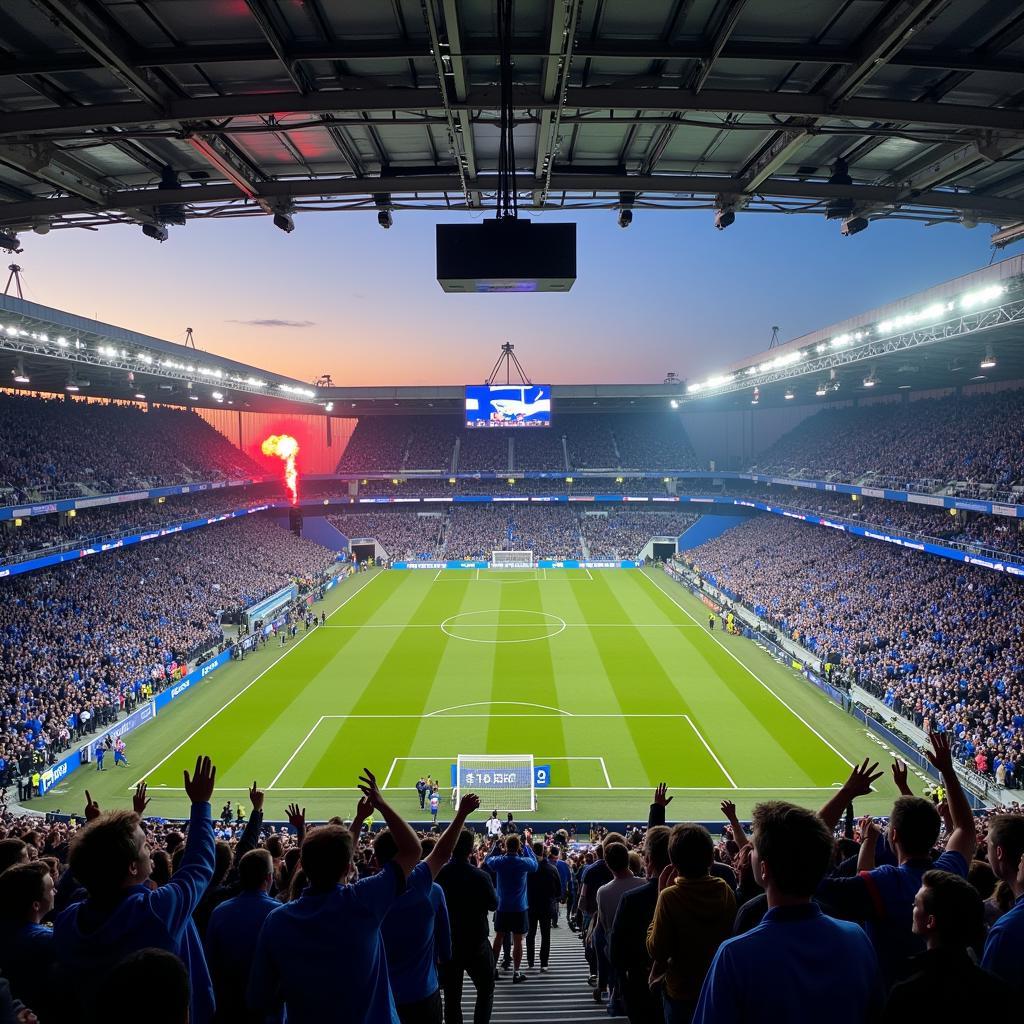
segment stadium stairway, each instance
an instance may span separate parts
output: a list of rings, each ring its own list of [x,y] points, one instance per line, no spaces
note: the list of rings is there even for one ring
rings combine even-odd
[[[560,927],[552,930],[548,973],[540,974],[539,963],[532,969],[525,966],[525,948],[523,969],[528,980],[521,984],[513,984],[511,970],[501,972],[501,978],[496,983],[491,1021],[495,1024],[536,1024],[541,1021],[556,1024],[581,1024],[585,1022],[628,1024],[627,1017],[609,1016],[605,1003],[596,1004],[593,999],[593,989],[588,983],[588,969],[579,935],[567,927],[563,916]],[[470,979],[465,977],[463,993],[463,1013],[465,1021],[472,1021],[475,990]]]

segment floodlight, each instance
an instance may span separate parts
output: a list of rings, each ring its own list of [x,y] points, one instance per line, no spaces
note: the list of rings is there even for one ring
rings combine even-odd
[[[844,237],[850,237],[866,229],[869,225],[869,220],[863,217],[855,216],[844,220],[841,226],[841,235]]]
[[[162,224],[143,223],[142,228],[143,234],[161,243],[167,240],[169,236],[166,226]]]
[[[823,382],[818,384],[815,392],[816,396],[820,397],[824,397],[828,392],[828,388],[827,383]]]
[[[631,209],[627,208],[619,209],[617,221],[619,227],[624,229],[629,227],[631,225],[633,217],[633,213]]]
[[[30,378],[26,373],[24,369],[23,361],[20,357],[17,361],[17,367],[14,373],[13,379],[15,383],[26,384],[30,383]]]
[[[787,389],[783,397],[787,400],[793,400],[795,397],[795,393],[791,389]]]
[[[985,356],[978,366],[983,369],[990,369],[996,367],[996,360],[991,347],[988,347]]]
[[[870,374],[864,378],[863,383],[864,388],[871,388],[875,386],[877,381],[874,376]]]
[[[145,400],[147,396],[143,393],[139,392],[134,395],[135,399],[140,400]]]
[[[283,210],[278,210],[273,215],[273,222],[276,227],[286,233],[291,233],[295,227],[293,218],[290,212]]]
[[[334,402],[327,402],[325,405],[325,411],[329,413],[333,410],[334,406]]]
[[[716,210],[715,217],[715,228],[719,230],[723,230],[733,224],[735,220],[735,212],[731,209],[726,208],[721,210]]]
[[[673,409],[679,409],[679,402],[675,399],[670,399],[670,407]]]
[[[19,253],[23,250],[19,246],[18,239],[16,235],[4,231],[0,231],[0,249],[14,253]]]
[[[390,210],[380,210],[377,215],[377,221],[380,227],[384,229],[390,229],[393,224],[393,217]]]

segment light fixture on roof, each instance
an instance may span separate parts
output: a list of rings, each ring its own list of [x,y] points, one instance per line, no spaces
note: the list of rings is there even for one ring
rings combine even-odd
[[[30,377],[25,373],[23,361],[19,356],[17,363],[16,370],[12,371],[14,375],[13,379],[15,383],[26,384],[30,383]]]
[[[863,386],[866,388],[873,388],[879,381],[874,368],[872,368],[868,375],[863,379]]]
[[[146,223],[142,223],[142,230],[144,235],[159,242],[165,242],[169,236],[166,226],[162,224]]]
[[[138,391],[134,396],[135,399],[140,400],[146,400],[146,394]]]
[[[735,221],[735,211],[729,206],[715,211],[714,225],[717,230],[723,230],[732,225]]]
[[[670,399],[670,407],[673,409],[679,409],[679,402],[675,399]]]
[[[331,412],[334,407],[334,402],[327,402],[324,407],[326,412]]]
[[[792,389],[787,389],[783,397],[787,400],[791,400],[795,399],[795,394]]]
[[[295,226],[292,214],[292,208],[290,204],[285,204],[274,210],[273,221],[274,226],[286,233],[291,233]]]
[[[617,222],[619,227],[625,229],[631,225],[633,218],[633,208],[636,198],[636,191],[619,191],[619,198],[618,213]]]
[[[859,233],[866,229],[869,225],[869,220],[861,216],[852,216],[845,219],[841,226],[841,235],[844,237],[849,237]]]
[[[393,216],[391,210],[392,197],[390,193],[386,192],[384,193],[375,193],[373,197],[375,205],[378,210],[377,217],[377,221],[380,227],[386,230],[391,228],[393,224]]]
[[[982,360],[979,365],[981,369],[990,369],[996,367],[996,360],[991,346],[989,346],[986,351],[986,355]]]
[[[759,403],[760,393],[759,387],[754,387],[751,402],[752,405],[756,405]]]

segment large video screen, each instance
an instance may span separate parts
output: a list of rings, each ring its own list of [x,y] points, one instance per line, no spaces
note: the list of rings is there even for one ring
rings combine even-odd
[[[472,428],[505,427],[549,427],[551,417],[551,385],[500,385],[467,385],[465,391],[466,426]]]

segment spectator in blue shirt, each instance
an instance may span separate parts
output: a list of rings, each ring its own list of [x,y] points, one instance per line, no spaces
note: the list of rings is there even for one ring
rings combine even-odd
[[[861,846],[857,875],[850,878],[829,878],[819,888],[818,897],[840,917],[865,922],[888,986],[903,973],[908,957],[925,951],[924,939],[912,932],[912,915],[914,900],[925,872],[933,867],[965,878],[976,847],[974,817],[952,763],[949,733],[931,733],[932,751],[927,755],[943,777],[949,816],[945,852],[932,861],[931,852],[939,837],[941,821],[937,807],[928,799],[913,796],[906,781],[905,766],[893,764],[893,776],[904,795],[896,800],[890,816],[887,838],[898,863],[874,866],[877,837],[870,822],[865,823],[871,834]],[[833,829],[851,800],[870,791],[871,783],[879,777],[867,761],[854,768],[848,781],[822,810],[821,815],[827,826]]]
[[[496,875],[498,904],[495,922],[495,935],[492,946],[496,961],[506,934],[510,933],[513,938],[513,983],[522,982],[527,979],[520,969],[522,960],[524,936],[528,929],[527,897],[526,876],[537,870],[537,860],[529,846],[524,847],[518,834],[511,834],[504,838],[504,853],[499,853],[495,844],[485,859],[485,865]]]
[[[0,875],[0,972],[9,980],[14,997],[30,1007],[45,1020],[50,1002],[50,974],[54,956],[51,929],[40,924],[53,908],[54,892],[53,879],[44,862],[37,861],[10,867]]]
[[[163,949],[178,956],[186,966],[191,983],[191,1024],[210,1024],[214,1008],[213,992],[203,951],[192,916],[214,873],[215,849],[210,806],[216,771],[208,757],[199,757],[192,776],[184,772],[184,788],[192,804],[184,856],[169,882],[155,890],[147,887],[152,865],[148,840],[139,820],[147,802],[144,783],[137,788],[134,812],[116,811],[103,814],[91,799],[85,811],[89,823],[73,837],[69,855],[69,871],[88,893],[88,899],[67,908],[57,917],[54,928],[57,968],[65,999],[77,993],[101,998],[100,1005],[82,1007],[84,1021],[98,1020],[109,1012],[105,980],[112,968],[128,954],[146,948]]]
[[[407,877],[419,861],[421,848],[414,830],[385,802],[373,773],[366,771],[360,782],[361,798],[350,830],[336,824],[310,830],[302,844],[300,862],[308,884],[299,898],[275,910],[265,921],[259,937],[248,990],[249,1007],[269,1013],[284,1003],[289,1024],[311,1024],[341,1017],[353,1024],[400,1024],[391,989],[381,931],[382,922],[398,897],[405,891]],[[383,869],[372,876],[345,884],[353,870],[353,847],[365,821],[378,810],[394,839],[396,853]]]
[[[867,937],[858,925],[826,917],[810,899],[832,861],[833,835],[820,817],[809,811],[784,802],[766,802],[753,808],[753,875],[767,893],[769,910],[760,924],[747,933],[725,941],[717,951],[701,991],[692,1024],[738,1024],[742,1022],[797,1024],[820,1018],[835,1024],[862,1024],[880,1011],[882,994],[877,958]]]
[[[456,816],[426,858],[416,865],[409,874],[406,889],[395,901],[381,927],[392,991],[400,1020],[405,1024],[442,1024],[442,1005],[437,966],[450,961],[452,954],[451,932],[444,891],[433,879],[451,857],[455,844],[469,814],[480,805],[475,795],[467,794],[462,799]],[[383,869],[397,853],[397,844],[389,831],[379,833],[374,845],[374,856],[378,869]]]
[[[238,879],[241,889],[240,894],[223,902],[213,910],[206,929],[204,945],[216,997],[216,1024],[239,1024],[266,1020],[267,1016],[249,1011],[246,1005],[246,993],[250,971],[260,930],[268,915],[281,905],[268,894],[274,878],[274,860],[266,849],[254,849],[244,854],[238,865]]]
[[[1008,814],[994,817],[990,822],[987,836],[988,860],[997,877],[1009,885],[1015,898],[1014,906],[999,918],[990,930],[985,944],[982,966],[1010,984],[1020,996],[1024,996],[1024,815]]]

